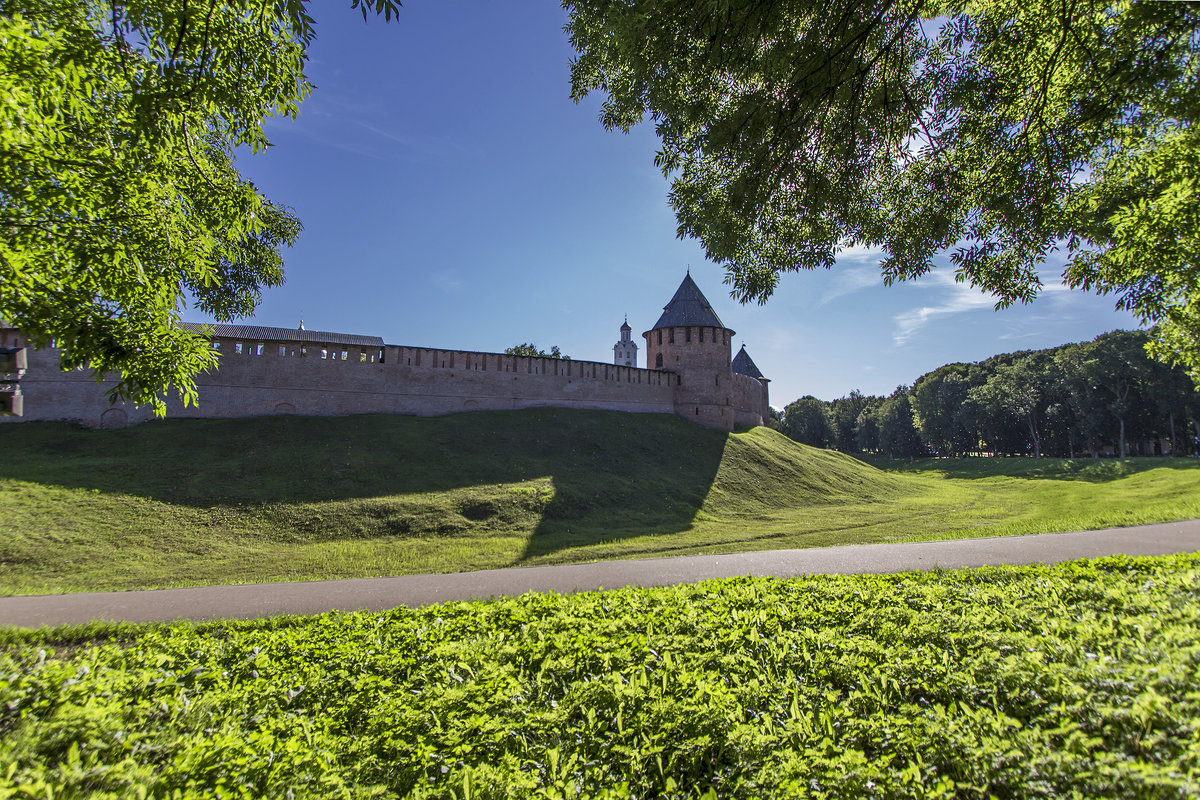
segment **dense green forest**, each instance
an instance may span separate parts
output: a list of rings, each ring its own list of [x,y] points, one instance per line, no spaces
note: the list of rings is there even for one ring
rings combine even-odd
[[[948,364],[920,377],[910,386],[899,386],[889,397],[867,396],[856,391],[830,402],[807,396],[790,403],[776,421],[778,429],[797,441],[850,453],[872,452],[891,457],[989,455],[1076,456],[1191,455],[1200,450],[1200,393],[1184,371],[1150,359],[1144,348],[1151,335],[1141,331],[1113,331],[1086,342],[995,356],[982,362]]]

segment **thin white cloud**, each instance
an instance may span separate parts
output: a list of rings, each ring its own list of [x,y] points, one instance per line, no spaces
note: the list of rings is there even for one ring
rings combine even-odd
[[[849,261],[859,263],[871,263],[876,264],[885,257],[886,253],[881,249],[868,247],[861,245],[854,245],[845,248],[839,251],[836,257],[837,261]]]
[[[767,332],[766,349],[772,352],[794,352],[798,342],[798,338],[796,334],[793,330],[782,327],[771,327]],[[740,347],[742,343],[739,336],[738,346]]]
[[[472,154],[477,152],[443,136],[410,135],[405,125],[388,116],[387,110],[374,103],[353,103],[340,98],[314,94],[305,104],[298,118],[274,117],[266,119],[265,128],[271,137],[292,135],[303,138],[328,148],[371,159],[389,162],[411,161],[415,159],[442,158],[455,155]],[[388,122],[395,123],[395,129],[389,128]]]
[[[818,302],[818,307],[823,306],[839,298],[873,286],[882,285],[882,279],[877,265],[875,266],[847,267],[834,266],[836,272],[828,287]]]
[[[892,338],[896,346],[902,346],[930,321],[939,317],[994,307],[996,299],[976,288],[955,282],[952,274],[934,271],[923,279],[924,283],[937,285],[949,295],[945,301],[937,305],[925,306],[900,313],[893,318],[896,327]]]
[[[1010,331],[997,337],[1001,340],[1017,340],[1029,338],[1040,337],[1045,335],[1045,331],[1041,329],[1023,332]]]
[[[444,292],[451,293],[457,293],[466,287],[466,282],[458,271],[453,269],[440,269],[429,272],[429,279],[434,287]]]

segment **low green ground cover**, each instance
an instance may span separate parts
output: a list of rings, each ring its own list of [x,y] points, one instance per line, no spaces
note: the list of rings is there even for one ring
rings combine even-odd
[[[62,424],[5,425],[0,435],[0,593],[43,593],[423,573],[618,558],[1073,530],[1200,517],[1200,464],[1189,459],[1082,460],[980,459],[872,466],[838,453],[810,448],[763,428],[731,434],[700,428],[672,416],[544,409],[423,419],[386,416],[164,421],[118,431],[85,430]]]
[[[813,797],[818,798],[1186,798],[1200,796],[1200,554],[1155,558],[1117,557],[1052,566],[786,580],[738,579],[672,588],[521,597],[482,603],[452,603],[423,609],[193,625],[101,626],[36,631],[0,630],[0,795],[24,797],[134,797],[699,798]]]

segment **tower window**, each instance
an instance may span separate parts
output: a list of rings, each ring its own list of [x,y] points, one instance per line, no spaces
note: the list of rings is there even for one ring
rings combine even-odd
[[[657,331],[657,344],[661,345],[662,343],[662,331],[661,329]]]
[[[699,338],[699,342],[702,343],[704,342],[704,338],[703,329],[701,326],[699,329],[698,327]]]
[[[688,326],[685,330],[685,342],[690,343],[691,341],[691,328]]]
[[[675,343],[675,329],[671,328],[668,332],[668,337],[669,343]]]
[[[662,353],[658,353],[656,359],[656,368],[661,369],[663,366],[663,357]]]

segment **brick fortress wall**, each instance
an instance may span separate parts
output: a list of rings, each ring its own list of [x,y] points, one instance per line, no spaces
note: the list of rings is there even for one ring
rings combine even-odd
[[[284,414],[335,416],[365,413],[383,413],[434,416],[474,410],[505,410],[538,407],[560,407],[674,414],[672,375],[662,371],[624,367],[604,363],[509,356],[500,354],[389,346],[372,348],[217,339],[222,354],[219,370],[197,377],[199,405],[185,408],[178,399],[168,399],[168,417],[232,418]],[[61,371],[56,349],[27,350],[28,368],[20,381],[24,410],[22,417],[0,417],[0,421],[74,420],[90,426],[121,427],[153,418],[149,410],[121,402],[111,406],[104,394],[114,381],[96,382],[86,370]]]
[[[702,425],[731,431],[735,425],[763,425],[770,415],[767,383],[744,351],[731,363],[732,330],[725,328],[688,273],[654,329],[645,332],[647,369],[597,362],[511,356],[501,354],[385,345],[379,337],[249,326],[189,326],[208,335],[221,356],[218,370],[196,377],[200,405],[186,408],[178,399],[167,398],[169,417],[237,418],[284,414],[326,416],[377,413],[435,416],[475,410],[507,410],[537,407],[556,407],[675,414]],[[17,330],[0,325],[0,355],[12,362],[11,349],[22,348],[25,367],[14,386],[12,375],[0,375],[0,421],[39,420],[74,420],[90,426],[119,427],[151,419],[151,410],[123,403],[110,404],[105,394],[116,382],[95,380],[86,370],[61,371],[56,349],[32,350]],[[3,416],[7,406],[20,406],[20,416]],[[627,322],[622,327],[623,343],[629,331]]]

